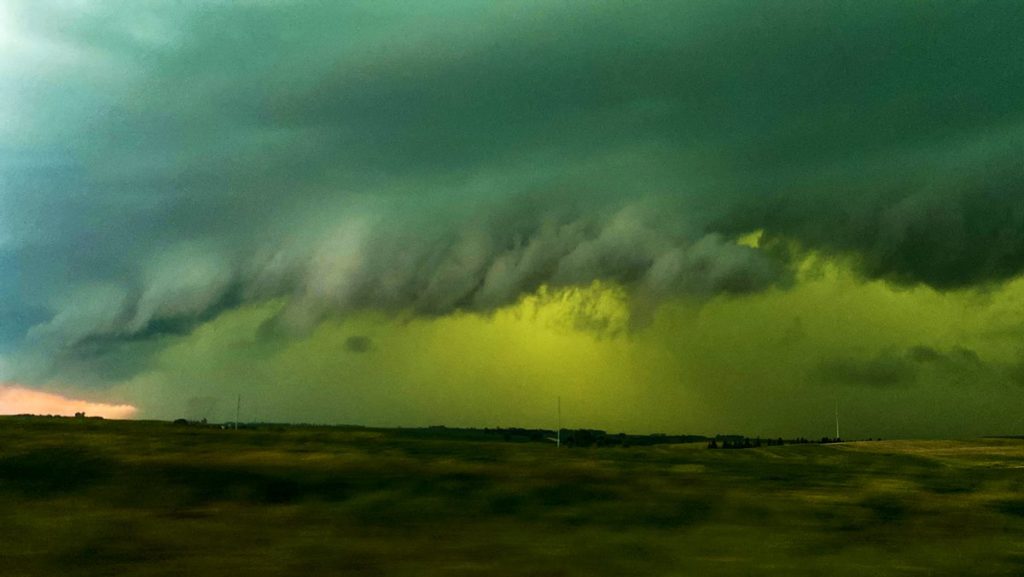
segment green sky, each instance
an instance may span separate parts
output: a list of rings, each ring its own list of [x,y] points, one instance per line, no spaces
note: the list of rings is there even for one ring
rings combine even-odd
[[[832,432],[837,401],[847,437],[955,436],[1024,433],[1024,163],[1024,11],[1014,2],[733,1],[629,4],[618,2],[82,2],[0,1],[0,383],[95,401],[131,403],[143,417],[231,419],[237,394],[249,419],[380,425],[552,426],[556,399],[562,397],[566,425],[613,430],[820,436]]]

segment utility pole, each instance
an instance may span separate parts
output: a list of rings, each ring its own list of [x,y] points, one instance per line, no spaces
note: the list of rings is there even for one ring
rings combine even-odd
[[[838,441],[840,437],[839,422],[838,401],[836,398],[835,405],[835,418],[836,430],[835,437]]]
[[[556,435],[556,448],[560,448],[560,438],[562,426],[561,423],[561,397],[558,395],[557,402],[558,428]]]

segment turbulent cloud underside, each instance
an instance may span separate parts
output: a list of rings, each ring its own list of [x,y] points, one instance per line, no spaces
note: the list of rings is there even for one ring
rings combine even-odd
[[[661,332],[662,309],[780,297],[793,310],[806,306],[786,297],[825,282],[874,295],[876,291],[939,291],[965,311],[986,294],[1005,295],[1024,267],[1024,110],[1019,8],[1014,2],[695,2],[633,6],[616,3],[170,2],[12,2],[0,3],[0,378],[38,385],[67,379],[108,390],[146,379],[181,408],[211,397],[167,377],[166,354],[234,313],[260,320],[245,345],[274,359],[352,318],[373,318],[394,330],[472,317],[497,332],[500,317],[533,302],[545,310],[570,310],[568,325],[604,346],[622,340],[661,351],[683,346],[668,335],[692,333],[685,314],[675,331]],[[954,373],[964,382],[1017,382],[1017,333],[969,343],[979,331],[940,343],[910,336],[887,345],[852,339],[846,348],[810,347],[800,368],[761,365],[759,351],[704,351],[806,383],[822,381],[894,395]],[[330,339],[342,374],[350,363],[384,362],[388,344],[367,325]],[[722,381],[715,371],[683,368],[654,352],[656,381],[690,387]],[[789,343],[800,341],[819,310],[779,318]],[[437,404],[423,397],[408,418],[437,413]],[[841,277],[814,277],[813,262],[843,270]],[[417,381],[430,363],[424,359],[399,378]],[[863,317],[847,321],[853,333],[870,332]],[[206,399],[187,408],[194,414],[214,411]],[[237,387],[210,372],[192,378]],[[837,310],[857,300],[837,293]]]

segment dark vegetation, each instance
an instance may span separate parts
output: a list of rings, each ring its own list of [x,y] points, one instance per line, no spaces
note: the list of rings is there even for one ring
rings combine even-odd
[[[562,429],[559,436],[555,430],[519,428],[465,428],[438,426],[419,428],[378,429],[355,426],[325,426],[270,423],[239,423],[236,428],[263,431],[280,431],[300,429],[343,430],[385,433],[402,438],[419,439],[477,441],[491,442],[496,441],[525,443],[530,442],[550,444],[558,439],[564,447],[634,447],[705,442],[708,448],[740,449],[767,446],[781,446],[787,444],[830,443],[843,442],[842,439],[826,437],[813,441],[802,437],[791,439],[769,439],[753,438],[740,435],[718,435],[711,437],[700,435],[690,435],[655,433],[646,435],[621,433],[611,434],[603,430],[591,429]],[[183,426],[235,429],[236,425],[232,422],[216,425],[207,424],[206,420],[194,421],[176,419],[173,424]]]
[[[5,575],[689,575],[1014,575],[1024,570],[1024,441],[990,438],[973,442],[767,443],[740,451],[705,450],[710,442],[748,445],[745,437],[702,438],[683,444],[612,435],[570,436],[576,446],[557,449],[545,438],[553,432],[521,429],[378,429],[265,425],[229,430],[198,424],[0,417],[0,574]]]

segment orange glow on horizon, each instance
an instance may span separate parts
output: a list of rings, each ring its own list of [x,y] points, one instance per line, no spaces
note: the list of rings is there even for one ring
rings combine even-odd
[[[15,415],[20,414],[72,416],[77,412],[83,412],[88,416],[100,416],[106,418],[120,419],[131,418],[137,411],[136,407],[126,404],[107,404],[67,398],[58,394],[37,391],[11,384],[0,384],[0,415]]]

